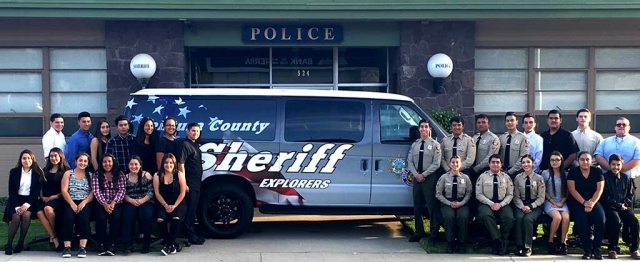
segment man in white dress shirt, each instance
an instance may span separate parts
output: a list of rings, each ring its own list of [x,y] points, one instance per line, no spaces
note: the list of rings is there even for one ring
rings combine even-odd
[[[66,152],[66,148],[67,144],[66,143],[65,136],[62,132],[64,125],[64,120],[61,114],[56,113],[51,115],[50,120],[50,128],[44,135],[42,139],[43,150],[45,159],[48,158],[49,152],[51,149],[56,147],[59,148],[64,152]]]
[[[602,135],[595,131],[590,128],[591,114],[590,110],[586,109],[580,109],[576,114],[576,120],[578,125],[577,129],[572,132],[572,134],[578,145],[580,151],[586,151],[593,155],[598,145],[603,139]],[[598,165],[598,164],[594,156],[591,165],[594,166]],[[573,164],[574,168],[579,166],[577,159],[575,159]]]

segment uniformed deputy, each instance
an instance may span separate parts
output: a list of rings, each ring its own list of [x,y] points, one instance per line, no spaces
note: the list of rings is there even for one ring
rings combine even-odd
[[[436,197],[442,204],[440,210],[444,221],[445,233],[448,244],[446,252],[451,253],[457,252],[462,254],[466,252],[465,243],[467,236],[467,229],[469,222],[469,209],[467,205],[470,199],[472,191],[472,185],[471,181],[467,175],[460,172],[461,161],[459,156],[455,156],[450,159],[450,171],[439,178],[436,187]],[[454,234],[457,229],[457,242]]]
[[[422,210],[425,203],[426,202],[431,221],[435,219],[439,206],[438,201],[435,196],[435,187],[438,180],[436,173],[439,168],[441,159],[441,153],[440,144],[430,137],[430,122],[422,119],[419,123],[420,138],[413,143],[408,154],[408,169],[414,175],[413,188],[413,198],[416,233],[408,239],[411,242],[417,242],[425,236]],[[433,238],[439,227],[438,223],[432,222],[430,228],[431,235]]]
[[[478,132],[473,137],[476,147],[476,155],[473,167],[474,174],[470,174],[471,181],[475,183],[479,175],[488,170],[489,170],[489,157],[494,154],[498,154],[500,147],[500,141],[497,135],[496,135],[489,130],[490,124],[488,116],[484,114],[480,114],[476,116],[476,129]]]
[[[530,153],[528,137],[523,133],[517,130],[518,123],[517,116],[514,112],[507,112],[505,115],[505,124],[507,128],[507,132],[506,132],[500,136],[500,155],[503,160],[503,168],[509,175],[512,178],[522,170],[520,159],[525,155]]]
[[[532,156],[528,154],[519,159],[524,172],[517,175],[514,181],[514,200],[516,208],[515,213],[516,222],[515,223],[516,244],[518,249],[516,255],[529,257],[532,253],[532,246],[534,229],[533,225],[536,220],[542,213],[542,206],[545,200],[546,187],[542,176],[533,172],[533,166],[534,160]]]
[[[464,134],[464,121],[460,116],[455,116],[449,122],[452,134],[447,136],[442,139],[441,144],[443,148],[443,152],[441,162],[447,163],[450,158],[454,156],[459,156],[462,162],[460,170],[464,171],[472,166],[475,161],[476,153],[476,147],[473,138],[468,135]],[[447,173],[450,169],[448,165],[442,165],[443,170]]]
[[[478,209],[478,217],[488,230],[493,241],[492,254],[505,255],[506,251],[509,234],[514,222],[513,210],[509,205],[513,198],[513,183],[509,176],[501,170],[502,164],[499,154],[495,154],[490,157],[490,170],[485,172],[481,175],[476,183],[476,197],[481,203]],[[501,223],[499,230],[496,221],[495,216],[499,216]]]

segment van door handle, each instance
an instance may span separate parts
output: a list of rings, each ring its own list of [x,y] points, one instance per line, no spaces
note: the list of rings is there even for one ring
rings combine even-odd
[[[374,171],[377,171],[375,172],[379,171],[379,164],[380,160],[374,160]]]
[[[366,159],[362,159],[361,162],[361,171],[367,171],[368,169],[368,160]]]

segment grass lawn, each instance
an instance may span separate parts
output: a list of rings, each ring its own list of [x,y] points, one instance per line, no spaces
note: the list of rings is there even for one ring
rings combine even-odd
[[[31,221],[31,225],[25,239],[25,244],[31,241],[36,237],[42,236],[46,236],[48,239],[48,235],[42,226],[39,220],[35,219]],[[8,225],[7,223],[0,223],[0,243],[2,248],[4,249],[4,245],[7,243]],[[49,248],[49,244],[48,240],[44,243],[39,243],[31,246],[31,250],[40,250],[38,251],[54,250]],[[20,234],[20,228],[14,238],[13,245],[17,244]],[[0,216],[4,215],[0,212]]]
[[[485,239],[481,238],[472,238],[470,237],[466,245],[467,251],[469,253],[486,254],[491,254],[491,247]],[[432,244],[428,244],[428,238],[422,239],[419,243],[426,252],[430,253],[445,253],[446,247],[446,243],[444,235],[444,230],[441,226],[438,243]],[[533,254],[547,254],[547,247],[546,245],[547,239],[541,239],[543,235],[542,225],[537,228],[538,239],[535,239],[533,245]],[[582,250],[578,243],[572,243],[569,241],[568,254],[582,254]],[[415,232],[415,224],[412,217],[402,217],[401,222],[413,232]],[[629,255],[629,248],[622,241],[619,245],[621,251],[619,254]],[[514,253],[516,248],[515,246],[515,242],[512,238],[509,243],[508,253]],[[428,230],[429,228],[429,220],[424,220],[424,228]],[[572,236],[572,229],[573,222],[571,222],[569,229],[569,236]],[[603,245],[602,249],[603,255],[606,255],[607,248]],[[636,217],[640,219],[640,215],[636,214]],[[513,239],[513,232],[511,235]]]

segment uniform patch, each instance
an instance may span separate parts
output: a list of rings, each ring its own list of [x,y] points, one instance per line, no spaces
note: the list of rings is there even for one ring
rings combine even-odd
[[[428,145],[427,149],[428,147],[428,150],[431,150],[433,148],[432,145]]]
[[[397,158],[393,159],[389,159],[390,167],[387,172],[396,174],[396,177],[399,178],[405,174],[406,173],[408,173],[406,160],[401,157],[401,155],[398,155]]]
[[[499,140],[498,139],[494,139],[493,141],[493,145],[496,146],[500,145],[499,144]]]
[[[529,139],[525,138],[523,141],[525,145],[529,145]]]
[[[515,143],[517,145],[521,144],[520,143],[520,141],[519,140],[515,140],[514,144]]]

